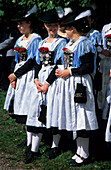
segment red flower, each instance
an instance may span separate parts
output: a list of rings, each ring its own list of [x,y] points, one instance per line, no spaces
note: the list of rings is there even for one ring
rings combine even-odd
[[[18,52],[22,52],[26,51],[26,48],[22,47],[14,47],[13,51],[14,50],[16,50]]]
[[[49,50],[46,46],[44,49],[44,52],[48,52]]]
[[[61,49],[65,52],[63,53],[72,53],[72,51],[67,48],[65,48]]]
[[[19,52],[23,52],[26,51],[26,48],[23,47],[19,49]]]
[[[43,49],[43,47],[40,47],[38,50],[41,52]]]
[[[14,47],[14,49],[12,49],[18,51],[20,49],[18,47]]]
[[[48,52],[49,51],[48,47],[40,47],[38,50],[41,52]]]
[[[105,36],[105,38],[108,37],[106,38],[111,37],[111,34],[109,34]]]
[[[61,50],[66,51],[68,50],[68,48],[64,48]]]

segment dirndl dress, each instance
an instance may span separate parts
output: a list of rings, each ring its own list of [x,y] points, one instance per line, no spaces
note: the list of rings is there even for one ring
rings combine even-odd
[[[40,59],[42,63],[42,68],[39,72],[38,77],[39,83],[40,81],[43,85],[44,84],[50,73],[54,67],[56,63],[56,62],[61,56],[62,49],[66,44],[66,40],[62,38],[55,38],[53,42],[51,43],[45,43],[47,38],[40,43],[39,48],[44,49],[46,48],[50,51],[45,52],[44,54],[40,53]],[[44,129],[45,125],[46,124],[41,123],[38,119],[39,114],[41,110],[41,105],[43,104],[47,105],[46,94],[41,94],[41,92],[38,92],[37,89],[36,85],[34,85],[33,92],[33,99],[30,101],[31,105],[29,105],[34,107],[32,108],[29,107],[29,113],[27,117],[27,123],[26,121],[27,129],[28,131],[32,131],[38,133],[36,132],[41,132],[43,126]],[[31,112],[32,111],[34,112]]]
[[[102,110],[104,109],[104,105],[107,91],[107,87],[109,82],[109,74],[111,67],[111,58],[110,56],[106,56],[100,53],[99,55],[101,59],[100,62],[100,71],[102,74],[102,87],[101,91],[98,92],[98,99],[97,97],[98,104],[98,108]],[[104,35],[103,40],[104,40],[103,43],[103,47],[109,51],[111,52],[111,35],[110,37],[111,31],[110,32],[111,28],[111,24],[107,24],[109,25],[104,26],[102,32],[103,37]]]
[[[86,131],[98,129],[98,125],[96,116],[95,107],[95,102],[94,98],[93,91],[91,76],[89,74],[83,75],[82,76],[82,82],[85,87],[86,85],[87,101],[85,104],[74,103],[74,96],[77,85],[77,83],[81,83],[81,78],[78,74],[78,76],[73,76],[71,75],[63,79],[62,77],[57,78],[49,88],[47,94],[47,119],[46,128],[56,127],[60,130],[74,131],[73,132],[73,138],[74,140],[77,136],[77,131],[82,130],[86,130]],[[95,55],[95,47],[92,45],[91,47],[91,41],[89,44],[89,41],[84,37],[80,37],[80,38],[74,45],[70,46],[70,41],[67,45],[66,48],[68,48],[74,55],[72,63],[73,68],[75,64],[78,68],[80,63],[79,57],[90,51],[92,51]],[[60,65],[58,69],[63,69]],[[72,67],[68,67],[66,68],[70,68]],[[73,60],[77,59],[76,60],[76,61]],[[96,61],[96,56],[95,59]]]
[[[27,116],[29,112],[30,101],[33,97],[33,86],[35,85],[34,82],[34,70],[33,68],[25,74],[19,77],[16,82],[16,87],[14,90],[10,84],[9,86],[6,97],[4,107],[5,110],[9,110],[10,104],[12,99],[13,100],[14,100],[13,108],[14,116],[15,120],[16,118],[17,123],[21,123],[25,124],[26,122]],[[20,61],[19,63],[19,57],[16,51],[15,54],[15,59],[17,63],[15,67],[14,72],[19,68],[25,64],[27,60],[34,57],[35,56],[39,61],[37,54],[38,54],[37,50],[38,45],[41,40],[41,37],[37,34],[33,33],[30,39],[31,40],[25,41],[27,40],[22,41],[22,39],[24,35],[19,38],[16,43],[15,46],[20,45],[18,46],[22,46],[27,49],[27,59],[24,61]],[[36,46],[36,48],[33,47]],[[33,54],[35,55],[33,56],[32,54]],[[33,52],[32,51],[33,49]]]

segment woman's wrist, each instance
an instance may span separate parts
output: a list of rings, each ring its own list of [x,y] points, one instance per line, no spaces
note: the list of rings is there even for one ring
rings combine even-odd
[[[34,78],[34,81],[39,81],[39,79],[38,78]]]
[[[45,82],[49,87],[50,85],[46,80]]]

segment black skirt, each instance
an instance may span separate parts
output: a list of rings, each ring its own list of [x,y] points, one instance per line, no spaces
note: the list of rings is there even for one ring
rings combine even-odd
[[[15,115],[14,113],[14,118],[17,123],[22,124],[26,124],[27,116],[28,115]]]
[[[31,126],[27,126],[27,130],[28,132],[37,133],[44,133],[46,128],[44,127],[37,127]]]
[[[80,130],[78,131],[77,132],[77,137],[87,138],[91,136],[91,131],[90,130],[88,131],[84,130]]]

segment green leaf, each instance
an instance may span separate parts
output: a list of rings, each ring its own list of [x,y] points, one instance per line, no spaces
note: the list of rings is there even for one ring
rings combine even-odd
[[[3,16],[4,15],[4,11],[0,10],[0,16]]]
[[[16,0],[12,0],[13,3],[16,3]]]

